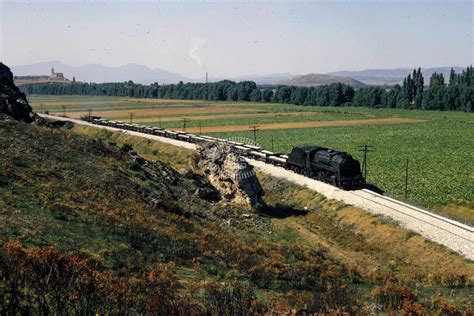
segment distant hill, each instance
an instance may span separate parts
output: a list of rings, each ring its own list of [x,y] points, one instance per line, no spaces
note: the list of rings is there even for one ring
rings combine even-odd
[[[69,84],[73,83],[71,81],[67,79],[63,79],[59,80],[59,79],[50,78],[50,76],[43,75],[39,75],[37,76],[14,76],[14,83],[18,86],[30,84],[56,83]]]
[[[98,64],[91,64],[79,66],[71,66],[58,61],[53,61],[27,65],[17,66],[12,66],[11,69],[15,76],[41,76],[45,77],[44,82],[49,82],[47,76],[50,72],[52,66],[56,71],[64,73],[64,77],[71,78],[75,77],[76,81],[91,82],[101,83],[102,82],[122,82],[131,80],[137,83],[148,84],[155,82],[162,84],[178,83],[179,81],[188,82],[204,82],[205,78],[188,78],[177,73],[173,73],[162,69],[157,68],[153,69],[143,65],[133,64],[117,67],[111,67]],[[254,75],[231,77],[221,77],[223,76],[214,77],[210,73],[210,81],[214,82],[227,79],[239,82],[249,80],[254,81],[258,84],[273,84],[280,80],[288,79],[294,76],[289,73],[276,73],[265,75]],[[24,84],[32,82],[17,81],[17,84]]]
[[[275,83],[283,85],[299,86],[308,87],[315,86],[326,85],[334,83],[341,83],[353,86],[354,87],[361,87],[366,85],[359,81],[352,78],[342,76],[338,76],[323,74],[310,74],[306,75],[302,75],[296,76],[290,79],[282,80]]]
[[[383,69],[371,69],[356,71],[341,71],[328,73],[328,75],[341,76],[349,77],[357,80],[369,85],[392,85],[397,83],[401,83],[408,74],[412,73],[413,68],[405,68]],[[433,68],[421,68],[425,80],[425,84],[429,83],[429,79],[434,72],[443,73],[444,77],[448,80],[451,67],[437,67]],[[461,72],[465,67],[453,67],[457,73]]]
[[[240,76],[229,78],[224,78],[224,77],[213,80],[211,81],[217,81],[225,79],[230,79],[230,80],[238,82],[243,81],[254,81],[256,84],[261,85],[271,85],[283,80],[291,79],[295,75],[288,73],[273,73],[275,74],[261,75],[254,75]]]
[[[122,82],[131,80],[137,83],[144,83],[146,84],[154,82],[163,83],[176,83],[180,81],[186,82],[190,80],[180,74],[174,73],[158,68],[153,69],[142,65],[132,64],[116,67],[111,67],[98,64],[91,64],[79,66],[71,66],[58,61],[53,61],[20,66],[12,66],[11,69],[15,76],[40,76],[49,74],[52,66],[56,71],[64,73],[64,77],[71,78],[75,77],[76,81],[91,82]]]

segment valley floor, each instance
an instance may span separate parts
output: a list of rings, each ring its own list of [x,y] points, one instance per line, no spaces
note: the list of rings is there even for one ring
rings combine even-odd
[[[186,124],[187,131],[204,133],[223,138],[253,141],[254,136],[250,126],[259,124],[256,143],[265,148],[277,152],[288,153],[296,145],[317,145],[349,152],[361,162],[364,154],[359,151],[359,146],[366,144],[374,146],[368,157],[368,181],[383,189],[387,194],[398,199],[407,199],[410,203],[419,205],[464,223],[474,225],[474,192],[471,185],[474,170],[470,148],[474,148],[474,138],[468,136],[474,134],[474,113],[393,109],[376,109],[357,107],[321,107],[266,103],[236,102],[218,102],[190,100],[143,99],[111,97],[76,96],[30,96],[35,111],[48,111],[52,114],[79,117],[87,115],[89,109],[96,115],[129,122],[131,114],[133,122],[174,129],[183,129],[182,117],[191,119]],[[405,172],[407,159],[409,160],[408,191],[405,193]]]

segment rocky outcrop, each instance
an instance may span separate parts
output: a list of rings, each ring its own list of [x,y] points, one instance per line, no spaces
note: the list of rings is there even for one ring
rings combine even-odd
[[[4,114],[14,119],[30,123],[35,121],[36,117],[32,110],[31,106],[27,102],[25,94],[20,91],[14,84],[13,75],[9,68],[4,64],[0,62],[0,113]]]
[[[263,198],[264,192],[254,171],[252,166],[232,151],[232,147],[224,144],[209,143],[207,144],[198,145],[198,150],[193,160],[192,166],[195,171],[203,173],[206,175],[210,183],[219,191],[221,198],[234,203],[256,209],[260,209],[266,207]]]

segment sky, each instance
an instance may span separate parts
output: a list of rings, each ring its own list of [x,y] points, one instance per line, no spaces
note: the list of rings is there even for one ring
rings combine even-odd
[[[56,60],[71,65],[98,64],[117,66],[133,63],[175,72],[192,78],[201,77],[206,70],[214,77],[280,73],[303,74],[350,70],[408,67],[467,66],[473,63],[473,1],[394,1],[348,1],[153,1],[14,1],[0,0],[0,60],[8,65],[22,65]]]

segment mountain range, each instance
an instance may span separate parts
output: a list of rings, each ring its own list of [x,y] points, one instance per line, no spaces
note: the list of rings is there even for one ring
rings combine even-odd
[[[198,79],[188,78],[180,74],[157,68],[151,68],[143,65],[131,64],[117,67],[113,67],[96,64],[90,64],[79,66],[71,66],[58,61],[52,61],[18,66],[10,66],[15,76],[30,76],[49,75],[52,67],[58,72],[62,72],[66,78],[71,79],[75,77],[76,81],[89,82],[122,82],[131,80],[137,83],[148,84],[154,82],[162,84],[176,83],[180,81],[187,82],[203,82],[204,78]],[[355,87],[366,85],[391,85],[402,82],[407,75],[412,72],[412,68],[381,69],[373,69],[354,71],[339,71],[322,74],[295,75],[288,73],[278,73],[263,75],[252,75],[232,77],[216,77],[210,76],[210,81],[217,81],[225,79],[237,81],[251,80],[261,85],[284,84],[302,86],[314,86],[336,82],[346,83]],[[429,78],[434,72],[441,73],[448,79],[451,67],[438,67],[434,68],[421,68],[425,79],[425,83],[429,83]],[[456,72],[460,72],[465,68],[459,67],[453,67]]]
[[[310,87],[315,86],[326,85],[334,83],[341,83],[349,85],[355,87],[361,87],[366,85],[360,81],[354,79],[349,77],[343,76],[338,76],[323,74],[307,74],[309,75],[295,76],[289,79],[281,80],[276,82],[276,84],[295,86]]]
[[[383,69],[372,69],[356,71],[341,71],[328,73],[329,75],[349,77],[362,82],[368,85],[391,85],[399,83],[399,85],[408,74],[412,73],[413,68],[405,68]],[[445,79],[448,80],[451,69],[451,67],[434,67],[435,68],[421,68],[421,70],[425,79],[425,84],[429,84],[429,79],[433,73],[442,73]],[[463,71],[464,67],[452,67],[458,74]]]
[[[77,81],[90,82],[122,82],[130,80],[135,82],[148,84],[153,82],[166,83],[176,83],[180,81],[190,81],[182,75],[157,68],[153,69],[146,66],[135,64],[128,64],[123,66],[115,67],[106,66],[98,64],[90,64],[79,66],[71,66],[58,61],[53,61],[49,62],[45,62],[28,65],[10,67],[15,76],[44,75],[49,75],[53,66],[56,72],[62,72],[66,78],[71,79],[75,77]]]

